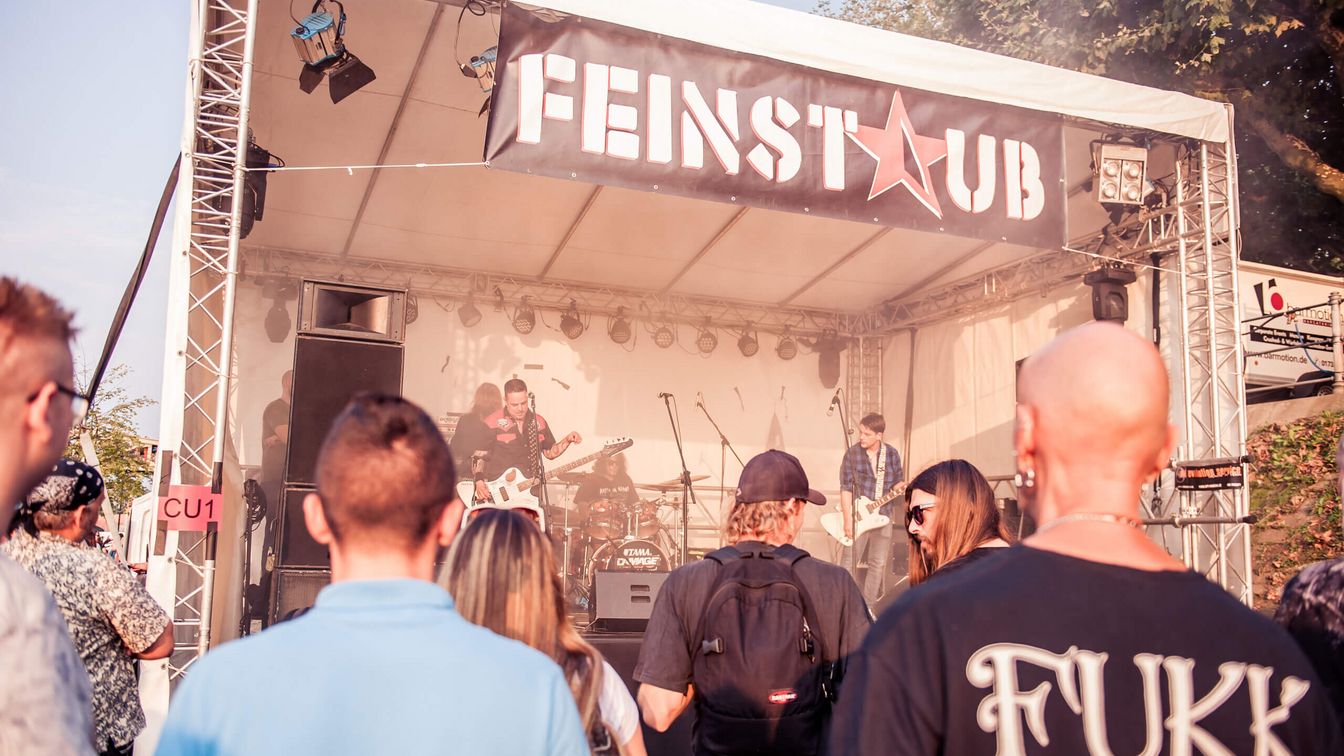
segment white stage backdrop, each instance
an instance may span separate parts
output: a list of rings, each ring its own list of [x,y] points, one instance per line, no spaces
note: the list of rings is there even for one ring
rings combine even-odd
[[[739,354],[736,333],[718,331],[719,347],[707,358],[694,353],[695,329],[681,327],[680,344],[661,350],[639,324],[628,350],[608,339],[605,317],[593,318],[583,336],[572,342],[558,331],[559,313],[546,312],[534,331],[525,337],[515,332],[504,315],[483,304],[484,318],[473,328],[463,328],[455,311],[448,311],[422,295],[418,319],[407,327],[403,392],[437,419],[445,412],[465,412],[479,383],[521,377],[536,394],[539,412],[551,423],[558,436],[575,429],[585,442],[550,464],[554,467],[598,450],[604,440],[628,435],[636,444],[625,453],[632,478],[643,484],[676,479],[681,468],[660,391],[674,393],[679,409],[688,467],[693,475],[709,475],[700,485],[719,486],[721,471],[719,435],[695,405],[698,394],[744,460],[768,448],[781,448],[799,457],[817,489],[834,494],[844,444],[839,417],[826,414],[834,390],[823,386],[818,376],[818,357],[803,346],[795,360],[783,361],[775,353],[776,336],[760,334],[760,352],[749,359]],[[293,332],[284,343],[272,344],[265,338],[263,322],[270,305],[256,285],[239,286],[236,324],[238,345],[231,424],[242,465],[260,465],[260,417],[266,404],[278,396],[280,375],[293,365]],[[692,526],[720,526],[719,491],[698,491],[703,511],[692,513]],[[831,557],[831,542],[814,524],[819,511],[813,510],[803,545],[821,556]],[[692,535],[692,546],[714,546],[717,538],[705,531]],[[735,486],[740,467],[729,453],[726,485]]]

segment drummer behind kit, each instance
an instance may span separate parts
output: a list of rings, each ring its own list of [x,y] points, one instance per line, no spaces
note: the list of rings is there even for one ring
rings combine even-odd
[[[837,503],[837,510],[820,515],[820,522],[826,533],[846,547],[853,545],[855,539],[872,530],[886,526],[892,519],[878,511],[884,505],[903,495],[907,485],[901,482],[877,500],[866,497],[857,497],[854,502],[855,517],[854,530],[855,538],[850,538],[844,535],[844,514]]]

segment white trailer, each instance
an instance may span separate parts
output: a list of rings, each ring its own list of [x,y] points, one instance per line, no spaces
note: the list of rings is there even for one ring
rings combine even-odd
[[[1251,401],[1328,394],[1332,392],[1338,360],[1335,347],[1338,342],[1338,298],[1344,294],[1344,278],[1310,273],[1258,263],[1243,262],[1239,264],[1247,395]]]

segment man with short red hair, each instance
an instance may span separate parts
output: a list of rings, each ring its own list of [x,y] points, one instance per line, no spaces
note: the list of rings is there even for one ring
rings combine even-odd
[[[0,535],[8,532],[14,506],[47,474],[65,446],[71,425],[84,413],[89,403],[73,389],[73,364],[69,343],[73,335],[70,313],[46,293],[8,277],[0,277]],[[41,582],[7,557],[0,555],[0,754],[90,754],[93,735],[90,682],[53,599]]]

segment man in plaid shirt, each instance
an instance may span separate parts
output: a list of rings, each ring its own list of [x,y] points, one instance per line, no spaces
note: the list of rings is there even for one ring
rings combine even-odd
[[[862,418],[859,425],[858,442],[846,451],[840,470],[841,506],[845,535],[854,539],[854,501],[860,497],[876,501],[904,479],[904,472],[900,456],[895,448],[884,443],[885,420],[880,414],[872,413]],[[853,547],[854,567],[866,563],[867,573],[861,584],[863,595],[871,607],[882,595],[883,581],[891,551],[893,525],[889,523],[860,535]],[[890,501],[878,510],[892,520],[897,504]],[[877,485],[881,472],[881,486]]]

